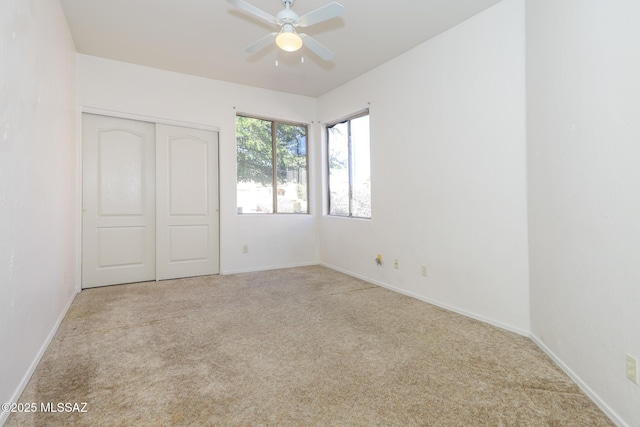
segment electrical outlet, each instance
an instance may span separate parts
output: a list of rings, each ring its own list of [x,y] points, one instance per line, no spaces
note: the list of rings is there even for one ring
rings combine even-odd
[[[394,259],[394,269],[399,269],[399,263],[398,259]]]
[[[246,244],[242,246],[242,253],[246,254],[247,253],[249,252],[249,248]]]
[[[626,372],[627,378],[636,384],[639,384],[638,371],[638,359],[626,353]]]
[[[424,276],[428,276],[428,270],[426,265],[422,265],[421,268],[421,275]]]

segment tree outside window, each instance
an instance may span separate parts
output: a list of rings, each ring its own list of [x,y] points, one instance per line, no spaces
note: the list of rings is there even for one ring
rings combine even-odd
[[[329,215],[363,218],[371,218],[371,196],[370,153],[369,116],[366,112],[334,124],[327,125],[327,132],[329,184]]]
[[[237,213],[308,213],[307,174],[307,126],[238,115],[236,119],[237,159]]]

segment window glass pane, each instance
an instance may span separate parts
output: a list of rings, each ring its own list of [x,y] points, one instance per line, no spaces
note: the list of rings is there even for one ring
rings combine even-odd
[[[348,145],[348,122],[340,123],[328,128],[328,151],[329,173],[329,215],[349,216],[349,168]]]
[[[268,213],[273,212],[273,167],[271,122],[253,118],[238,116],[236,121],[237,143],[237,213]]]
[[[352,168],[352,186],[353,190],[352,201],[352,216],[358,217],[371,218],[371,193],[370,170],[370,151],[369,116],[367,115],[351,120]]]
[[[307,213],[308,208],[307,199],[307,152],[306,127],[288,124],[276,123],[277,153],[276,159],[277,165],[277,213]]]

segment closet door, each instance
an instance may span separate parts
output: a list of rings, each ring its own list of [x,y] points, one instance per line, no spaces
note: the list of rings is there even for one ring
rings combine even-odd
[[[156,232],[155,215],[155,124],[83,113],[82,129],[83,147],[83,169],[82,288],[151,280],[155,280],[155,236]]]
[[[156,280],[214,274],[219,273],[219,217],[218,194],[218,133],[209,131],[159,124],[156,127],[156,194],[158,202],[156,206],[156,240]]]

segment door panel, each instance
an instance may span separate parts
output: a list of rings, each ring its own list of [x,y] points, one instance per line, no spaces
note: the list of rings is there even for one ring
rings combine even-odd
[[[169,152],[168,158],[169,178],[169,194],[170,216],[191,215],[208,215],[209,183],[207,178],[209,169],[208,158],[209,141],[183,136],[179,137],[172,137],[167,141]]]
[[[89,114],[83,114],[83,227],[82,288],[151,280],[155,278],[155,124]]]
[[[103,268],[127,266],[141,266],[144,262],[144,249],[145,227],[97,227],[98,268]],[[123,246],[121,242],[128,242]]]
[[[205,260],[208,258],[209,248],[209,227],[206,225],[187,225],[185,226],[169,226],[170,240],[170,262]]]
[[[156,170],[157,212],[157,239],[156,264],[158,280],[219,273],[219,244],[218,181],[218,133],[209,131],[158,124],[156,128],[157,136]]]
[[[97,131],[98,155],[97,159],[99,183],[98,191],[99,195],[99,212],[101,216],[118,215],[142,215],[144,210],[144,194],[143,190],[144,174],[144,161],[143,157],[145,150],[144,144],[145,140],[143,134],[134,133],[131,129],[106,129]]]

